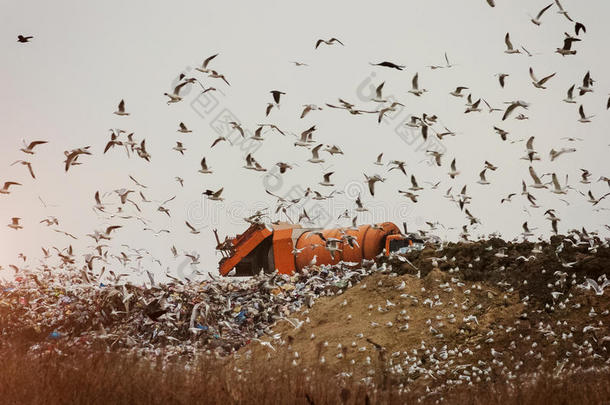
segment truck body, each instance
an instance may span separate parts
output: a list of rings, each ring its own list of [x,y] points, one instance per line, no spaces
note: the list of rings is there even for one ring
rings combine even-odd
[[[390,221],[374,225],[361,225],[357,227],[327,229],[305,228],[297,224],[281,223],[269,225],[254,223],[243,233],[233,238],[226,238],[222,243],[215,232],[218,244],[216,248],[223,256],[219,263],[219,271],[221,275],[247,276],[257,274],[261,271],[270,272],[275,270],[283,274],[291,274],[313,264],[322,265],[332,265],[341,261],[359,263],[366,259],[371,260],[383,252],[388,255],[392,252],[403,252],[421,244],[420,240],[402,234],[399,228]]]

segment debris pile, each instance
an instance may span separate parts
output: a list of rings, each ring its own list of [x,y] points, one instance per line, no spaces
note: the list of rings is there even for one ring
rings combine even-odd
[[[85,283],[77,274],[34,273],[17,277],[14,282],[0,285],[0,332],[5,337],[13,337],[33,343],[35,348],[80,347],[103,345],[114,348],[136,348],[151,352],[163,347],[175,347],[177,354],[191,354],[197,349],[213,349],[219,354],[227,354],[252,340],[272,331],[269,327],[304,306],[311,306],[317,297],[342,291],[377,269],[372,261],[363,269],[345,264],[328,268],[314,267],[307,271],[290,276],[278,274],[262,274],[245,280],[213,279],[198,282],[182,283],[178,279],[166,285],[139,286],[126,282],[114,285]]]

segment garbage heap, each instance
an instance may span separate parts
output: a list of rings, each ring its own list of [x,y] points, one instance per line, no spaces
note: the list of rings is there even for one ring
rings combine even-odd
[[[42,273],[21,274],[11,282],[0,283],[0,334],[4,343],[18,342],[28,344],[33,352],[57,351],[62,352],[82,348],[135,349],[153,354],[167,349],[179,356],[192,355],[197,350],[210,350],[221,355],[230,353],[266,333],[270,334],[272,325],[304,306],[311,306],[316,298],[339,293],[378,269],[376,263],[368,262],[361,266],[342,264],[331,267],[313,267],[292,276],[277,274],[262,274],[243,280],[226,278],[184,283],[177,279],[168,284],[140,285],[125,282],[112,285],[87,283],[76,272],[71,276],[66,273],[60,274],[50,269]]]

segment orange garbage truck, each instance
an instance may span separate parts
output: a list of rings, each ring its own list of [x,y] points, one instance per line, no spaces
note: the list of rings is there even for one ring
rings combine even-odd
[[[216,230],[214,232],[218,244],[216,248],[223,256],[219,263],[219,271],[221,275],[247,276],[257,274],[261,271],[271,272],[275,270],[283,274],[292,274],[312,264],[323,265],[332,265],[341,261],[359,263],[365,260],[371,260],[384,251],[387,256],[392,252],[403,253],[423,246],[423,241],[415,237],[403,234],[394,223],[388,222],[372,225],[361,225],[357,227],[328,229],[305,228],[297,224],[279,222],[271,225],[254,223],[242,234],[221,241]]]

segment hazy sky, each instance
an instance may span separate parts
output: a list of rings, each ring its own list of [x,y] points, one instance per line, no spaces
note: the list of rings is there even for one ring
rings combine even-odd
[[[531,190],[543,208],[533,209],[520,194],[522,178],[531,185],[524,143],[502,142],[492,128],[495,124],[509,131],[510,141],[535,136],[534,146],[543,159],[533,164],[539,174],[553,172],[585,194],[590,187],[578,182],[581,167],[593,172],[592,181],[610,174],[607,161],[610,114],[605,108],[610,83],[604,75],[610,68],[607,46],[610,28],[601,17],[609,15],[610,3],[602,0],[561,2],[573,18],[587,25],[576,56],[563,57],[553,52],[563,44],[564,31],[574,33],[574,25],[550,8],[539,28],[528,20],[550,1],[498,0],[494,10],[483,0],[454,1],[424,0],[364,2],[315,0],[304,3],[273,1],[241,2],[76,1],[12,2],[0,2],[0,45],[2,49],[0,155],[4,164],[0,181],[21,181],[10,195],[0,195],[0,220],[8,224],[12,216],[22,217],[25,229],[17,231],[1,226],[0,264],[16,263],[18,252],[26,253],[33,268],[41,247],[74,245],[82,253],[93,240],[83,235],[116,223],[124,226],[111,242],[115,254],[123,243],[145,248],[163,261],[163,268],[151,264],[153,272],[177,266],[168,249],[174,243],[180,251],[198,251],[202,257],[201,269],[216,270],[217,261],[211,228],[218,228],[222,237],[243,231],[247,226],[239,219],[274,202],[264,187],[284,196],[311,187],[327,194],[333,189],[317,185],[325,171],[335,171],[331,179],[346,194],[327,201],[306,203],[307,211],[321,209],[320,225],[332,226],[360,191],[371,213],[359,216],[359,223],[378,221],[408,222],[411,229],[426,228],[424,221],[435,221],[459,229],[467,221],[463,211],[442,196],[450,186],[455,194],[466,183],[473,202],[468,209],[483,222],[472,233],[502,232],[508,239],[520,234],[523,221],[547,237],[551,227],[542,212],[555,207],[561,218],[560,231],[583,226],[604,231],[609,211],[594,211],[585,198],[573,190],[565,197],[569,206],[548,191]],[[154,237],[140,222],[106,218],[92,213],[94,193],[126,188],[140,191],[128,178],[129,173],[149,187],[144,192],[149,199],[162,200],[177,196],[170,204],[171,218],[156,210],[158,204],[140,204],[140,197],[132,195],[153,229],[170,229],[173,233]],[[252,133],[257,123],[270,122],[295,135],[316,124],[315,140],[340,146],[346,155],[323,154],[324,165],[309,164],[310,151],[292,146],[296,138],[267,131],[264,143],[238,141],[233,147],[224,142],[209,150],[219,131],[228,134],[221,122],[236,119]],[[446,126],[458,135],[443,138],[443,167],[429,166],[421,138],[401,123],[411,115],[438,115],[438,130]],[[504,102],[518,99],[530,102],[529,120],[501,119],[501,113],[465,113],[464,100],[447,94],[457,86],[467,86],[475,99],[482,97],[495,107],[504,108]],[[340,97],[368,110],[378,109],[378,103],[367,101],[373,88],[384,81],[384,94],[405,104],[405,109],[378,125],[375,115],[356,115],[324,106]],[[148,163],[117,148],[102,155],[111,128],[121,128],[146,141],[152,160]],[[219,89],[202,97],[194,86],[182,102],[167,106],[163,92],[171,92],[181,71]],[[426,187],[415,205],[396,192],[410,187],[409,176],[372,164],[381,151],[385,160],[406,160],[408,173]],[[279,180],[241,167],[249,150],[270,171],[278,160],[298,164]],[[561,102],[572,83],[579,85],[588,69],[595,80],[595,91],[572,104]],[[90,145],[93,155],[80,158],[81,164],[64,173],[63,151]],[[213,53],[221,53],[209,66],[227,76],[231,86],[192,69]],[[79,236],[78,242],[59,235],[38,222],[49,214],[59,217],[61,229]],[[523,45],[536,56],[505,55],[504,36],[508,31],[515,46]],[[386,183],[378,183],[375,199],[366,192],[363,173],[387,176]],[[543,91],[532,86],[528,71],[530,65],[539,77],[558,72]],[[21,140],[49,140],[31,157],[20,152]],[[266,118],[265,109],[274,88],[286,92],[279,107]],[[500,167],[487,175],[491,186],[475,184],[485,159]],[[200,192],[225,186],[224,203],[203,200]],[[415,72],[428,92],[419,98],[408,93]],[[404,71],[373,67],[368,63],[387,60],[407,66]],[[22,158],[30,158],[38,179],[30,179],[26,167],[8,165]],[[575,146],[578,151],[549,161],[549,150]],[[314,47],[316,39],[338,37],[345,45]],[[577,123],[579,103],[594,117],[590,124]],[[196,173],[203,155],[215,172],[211,175]],[[326,107],[299,119],[303,103]],[[121,99],[126,99],[128,118],[112,115]],[[452,181],[446,173],[454,156],[461,174]],[[610,190],[603,182],[589,185],[596,198]],[[444,51],[456,67],[432,70],[426,66],[444,64]],[[184,219],[203,229],[200,235],[188,234]],[[509,73],[506,88],[501,89],[495,73]],[[119,207],[117,195],[105,196],[111,211]],[[32,43],[16,43],[17,34],[34,35]],[[188,135],[176,132],[181,120],[194,131]],[[180,140],[187,149],[184,156],[171,149]],[[438,230],[439,236],[455,238],[459,231]],[[509,192],[518,192],[511,203],[499,204]],[[561,137],[583,137],[583,142],[567,142]],[[430,190],[426,182],[442,182],[437,190]],[[297,60],[310,65],[298,68],[289,62]],[[184,177],[183,189],[173,178]],[[610,198],[596,207],[609,207]],[[50,206],[45,210],[39,196]]]

